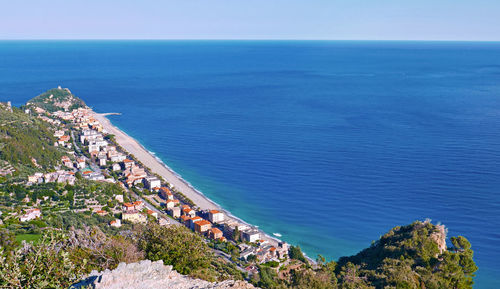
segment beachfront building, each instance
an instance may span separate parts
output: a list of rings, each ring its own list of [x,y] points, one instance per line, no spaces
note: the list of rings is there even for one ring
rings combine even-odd
[[[186,215],[182,215],[181,217],[180,215],[180,219],[181,223],[188,227],[189,227],[189,224],[191,217]]]
[[[224,214],[221,212],[217,210],[211,210],[210,212],[209,210],[208,217],[209,221],[210,221],[213,223],[220,223],[224,221]]]
[[[134,166],[135,162],[129,159],[124,159],[123,161],[125,169],[126,168],[132,168],[130,167]]]
[[[173,200],[174,198],[173,194],[172,194],[170,189],[167,187],[160,187],[160,189],[159,193],[160,197],[166,200]]]
[[[147,188],[151,191],[152,191],[156,188],[160,188],[161,186],[161,180],[154,176],[149,176],[144,179],[144,183],[146,187]]]
[[[177,200],[167,200],[165,204],[165,205],[167,209],[173,208],[180,202]],[[179,210],[180,212],[180,207]]]
[[[223,232],[219,229],[214,227],[208,230],[208,237],[215,240],[223,240]]]
[[[192,217],[189,221],[189,228],[192,230],[194,230],[195,224],[196,222],[204,220],[204,219],[198,216],[194,216],[196,217]]]
[[[202,220],[200,221],[196,221],[198,222],[194,223],[194,228],[195,232],[202,234],[206,232],[210,229],[212,228],[212,224],[208,221],[206,220]]]
[[[260,238],[260,234],[258,230],[254,229],[250,229],[248,230],[242,231],[241,234],[242,239],[246,241],[246,242],[250,242],[250,243],[258,241]]]
[[[168,211],[169,215],[170,215],[174,218],[179,218],[181,215],[181,211],[180,207],[171,207],[173,208],[169,208]]]

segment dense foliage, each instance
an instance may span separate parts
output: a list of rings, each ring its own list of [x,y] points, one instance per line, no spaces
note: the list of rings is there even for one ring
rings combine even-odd
[[[441,288],[472,289],[474,272],[478,269],[473,260],[473,254],[470,243],[463,236],[451,238],[452,248],[446,248],[446,231],[443,226],[418,221],[406,226],[396,227],[383,236],[368,248],[353,256],[340,258],[338,263],[332,261],[327,264],[322,256],[318,256],[318,262],[316,266],[310,266],[304,259],[299,247],[291,247],[289,253],[292,258],[290,263],[282,267],[278,271],[266,266],[260,266],[260,273],[252,279],[253,283],[264,288],[343,288],[350,289],[407,288],[436,289]]]
[[[70,111],[82,107],[86,107],[85,103],[80,99],[72,94],[69,90],[56,88],[53,88],[39,95],[28,101],[28,105],[34,105],[43,109],[48,112],[53,112],[61,109],[60,104],[66,101],[71,102],[67,109]]]
[[[12,112],[0,108],[0,158],[12,164],[17,165],[34,166],[32,159],[35,159],[37,164],[43,167],[53,166],[59,162],[62,154],[58,149],[53,146],[56,139],[52,135],[47,124],[33,117],[31,117],[18,109],[14,108]]]
[[[241,279],[245,276],[232,265],[216,258],[209,247],[200,236],[183,227],[178,226],[163,227],[151,224],[143,229],[145,231],[139,234],[139,248],[145,252],[145,257],[152,261],[163,260],[164,264],[173,265],[174,269],[181,273],[212,281],[228,279]]]

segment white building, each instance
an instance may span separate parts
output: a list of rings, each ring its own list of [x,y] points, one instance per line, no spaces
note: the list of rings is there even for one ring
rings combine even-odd
[[[160,188],[161,186],[161,182],[158,178],[154,176],[149,176],[151,177],[147,177],[144,179],[146,188],[147,188],[151,191],[153,191],[154,188]]]
[[[24,222],[36,219],[41,217],[41,213],[40,209],[36,208],[32,208],[34,209],[30,209],[26,210],[26,213],[19,218],[21,222]]]
[[[209,210],[208,217],[209,221],[210,221],[213,223],[219,223],[224,221],[224,214],[221,212],[217,210],[211,210],[210,212]]]
[[[259,231],[254,229],[249,229],[251,230],[248,230],[241,232],[241,235],[242,239],[248,242],[255,242],[259,240],[260,239],[260,235]]]
[[[113,163],[112,170],[115,171],[119,171],[121,170],[121,166],[117,163],[115,163],[114,165]]]

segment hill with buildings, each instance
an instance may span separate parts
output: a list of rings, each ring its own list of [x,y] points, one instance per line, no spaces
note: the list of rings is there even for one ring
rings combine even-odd
[[[49,90],[35,97],[28,101],[26,105],[28,108],[37,107],[37,112],[46,112],[51,113],[59,110],[66,111],[70,111],[74,109],[82,108],[86,107],[84,101],[77,97],[72,94],[68,88],[64,88],[58,87]]]

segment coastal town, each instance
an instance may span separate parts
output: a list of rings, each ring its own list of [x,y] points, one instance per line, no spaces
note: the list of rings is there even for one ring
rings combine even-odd
[[[102,184],[104,189],[98,188],[93,191],[72,192],[71,198],[58,198],[43,196],[32,202],[27,195],[11,212],[6,212],[3,219],[16,218],[21,222],[44,220],[44,211],[72,212],[98,216],[105,220],[110,229],[120,230],[121,227],[130,224],[146,224],[153,221],[161,226],[184,226],[203,237],[216,254],[237,265],[239,269],[251,275],[258,273],[257,264],[272,264],[276,271],[280,264],[288,264],[289,244],[266,235],[257,228],[242,222],[211,203],[209,207],[200,205],[188,197],[188,193],[166,181],[161,175],[142,163],[140,159],[122,147],[110,130],[116,128],[97,120],[103,117],[86,107],[71,108],[74,102],[72,98],[61,101],[56,101],[53,105],[59,109],[52,112],[33,104],[28,103],[24,108],[24,113],[51,124],[56,141],[50,145],[64,151],[58,164],[45,171],[38,165],[36,159],[32,159],[33,164],[40,169],[28,175],[23,185],[29,188],[46,185],[62,186],[64,196],[64,186],[73,186],[79,180]],[[12,167],[6,163],[2,165],[2,174],[12,174]],[[59,87],[56,89],[71,95],[68,89]],[[10,104],[4,105],[4,109],[10,109]],[[106,187],[112,187],[112,194]]]

